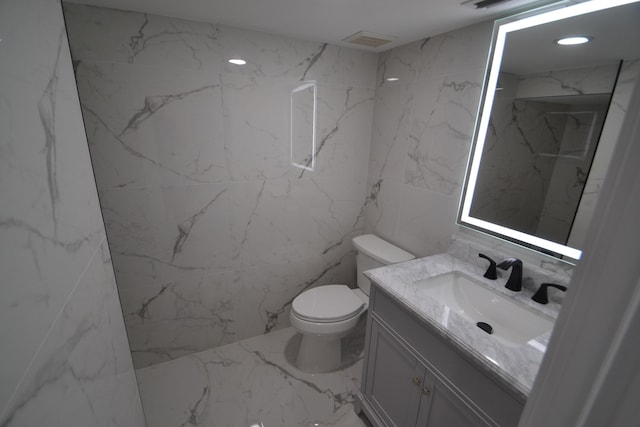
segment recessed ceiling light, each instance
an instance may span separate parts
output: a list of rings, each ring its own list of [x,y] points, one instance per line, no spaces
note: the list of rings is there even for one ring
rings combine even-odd
[[[389,77],[385,79],[386,81],[390,82],[399,81],[399,78],[395,77]]]
[[[592,37],[582,36],[571,36],[573,37],[568,37],[557,40],[556,43],[560,45],[575,45],[584,44],[590,42],[592,39]]]
[[[235,59],[229,59],[228,62],[232,64],[239,65],[245,65],[246,63],[246,61],[242,59],[238,58],[233,58]]]

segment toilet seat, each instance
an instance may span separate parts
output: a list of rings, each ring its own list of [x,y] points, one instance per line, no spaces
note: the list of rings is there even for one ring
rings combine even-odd
[[[310,322],[323,323],[328,323],[339,322],[357,316],[366,308],[364,302],[355,294],[353,290],[344,285],[324,285],[308,290],[302,293],[295,298],[292,303],[292,312],[299,318]]]

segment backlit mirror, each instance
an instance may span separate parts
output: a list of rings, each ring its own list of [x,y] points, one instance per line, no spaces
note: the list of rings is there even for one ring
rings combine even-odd
[[[477,119],[473,145],[458,217],[459,224],[571,261],[579,259],[591,214],[617,138],[625,100],[640,72],[640,5],[638,1],[595,0],[580,3],[564,2],[496,22],[479,115]],[[569,36],[584,38],[565,41]]]

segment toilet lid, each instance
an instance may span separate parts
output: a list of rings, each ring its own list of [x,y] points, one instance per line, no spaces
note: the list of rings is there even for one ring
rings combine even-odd
[[[292,308],[297,315],[308,320],[319,322],[335,322],[347,319],[354,316],[363,310],[364,304],[362,300],[356,296],[352,290],[344,285],[328,285],[321,286],[305,291],[295,298],[292,303]]]

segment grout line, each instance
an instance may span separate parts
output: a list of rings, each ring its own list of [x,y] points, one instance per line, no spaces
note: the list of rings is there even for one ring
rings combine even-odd
[[[101,249],[106,240],[106,236],[103,236],[81,273],[77,281],[68,295],[60,310],[52,322],[51,325],[41,340],[32,357],[15,387],[0,415],[0,421],[4,420],[22,385],[27,375],[30,371],[41,351],[44,344],[51,334],[54,328],[68,304],[72,296],[77,289],[85,275],[85,274],[93,262],[96,255]]]

